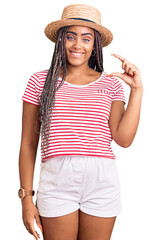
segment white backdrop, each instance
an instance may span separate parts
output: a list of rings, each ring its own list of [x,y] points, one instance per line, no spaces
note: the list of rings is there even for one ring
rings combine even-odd
[[[1,198],[0,211],[1,215],[0,222],[2,239],[34,239],[34,237],[28,233],[23,224],[21,212],[21,203],[17,195],[17,191],[20,185],[19,181],[18,162],[21,134],[22,108],[22,102],[21,98],[26,86],[29,77],[35,72],[49,68],[54,48],[54,44],[45,37],[44,30],[45,26],[52,21],[60,19],[64,6],[74,3],[84,3],[95,6],[101,11],[102,17],[102,24],[112,31],[114,38],[111,44],[103,49],[104,57],[104,69],[109,74],[115,71],[124,72],[121,68],[121,61],[109,54],[114,53],[121,55],[134,64],[140,69],[143,81],[144,89],[140,121],[137,133],[132,145],[128,148],[122,148],[113,142],[112,145],[114,152],[117,157],[117,164],[119,171],[121,185],[122,205],[122,214],[118,216],[116,222],[112,236],[112,240],[140,240],[144,239],[149,240],[153,239],[157,240],[161,239],[160,221],[161,209],[161,183],[161,157],[160,155],[161,143],[160,137],[161,133],[161,109],[160,105],[161,85],[160,73],[161,35],[159,23],[161,20],[159,0],[147,1],[113,0],[106,4],[104,0],[95,1],[91,0],[85,1],[55,0],[33,0],[23,1],[17,0],[11,1],[3,1],[0,6],[1,40],[0,48],[1,68],[1,85],[0,92],[1,114],[0,123],[1,131],[1,165],[0,172]],[[36,189],[39,180],[40,160],[40,144],[39,142],[34,180],[34,189]],[[130,89],[121,79],[125,92],[127,102],[128,101]]]

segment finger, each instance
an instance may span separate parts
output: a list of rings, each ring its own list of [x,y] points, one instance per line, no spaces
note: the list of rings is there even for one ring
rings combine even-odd
[[[36,232],[38,231],[35,231],[37,235],[36,238],[36,239],[37,240],[37,238],[40,238],[40,235]]]
[[[129,61],[125,60],[124,62],[123,60],[122,67],[125,71],[126,66],[127,67],[129,68],[133,68],[137,69],[134,64],[130,63]]]
[[[124,69],[127,74],[128,74],[130,70],[130,73],[132,70],[132,73],[135,68],[134,69],[133,65],[126,64],[125,67],[125,69]]]
[[[128,74],[131,76],[133,76],[133,72],[131,68],[129,68]]]
[[[32,234],[36,239],[40,237],[38,233],[36,232],[34,228],[34,224],[33,221],[28,223],[28,227],[27,227],[30,234]]]
[[[140,73],[138,69],[132,68],[131,69],[132,73],[132,77],[134,77],[134,74],[136,77],[136,75],[140,76]]]
[[[115,72],[111,73],[110,76],[111,76],[114,77],[112,76],[118,77],[122,79],[123,79],[123,73]]]
[[[36,223],[40,229],[41,231],[42,233],[43,231],[43,227],[42,227],[40,218],[38,214],[35,215]]]
[[[30,230],[27,224],[25,226],[27,231],[30,233]]]
[[[126,64],[129,64],[135,67],[136,69],[137,67],[135,65],[120,55],[114,54],[110,54],[121,60],[122,62],[122,68],[124,69]]]
[[[120,55],[116,54],[110,54],[113,56],[121,60],[122,61],[127,60],[125,58]]]
[[[125,72],[128,73],[129,69],[128,65],[125,65]]]
[[[37,232],[37,230],[36,232],[33,228],[30,233],[34,236],[36,240],[39,240],[37,239],[41,237],[40,236]]]
[[[128,61],[125,59],[122,63],[122,69],[126,70],[125,69],[126,65],[127,67]]]

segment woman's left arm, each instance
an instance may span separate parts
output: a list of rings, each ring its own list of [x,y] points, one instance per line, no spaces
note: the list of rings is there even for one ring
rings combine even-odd
[[[121,101],[113,101],[112,103],[109,121],[109,125],[114,141],[119,145],[123,147],[127,147],[130,146],[134,139],[138,126],[140,117],[141,105],[143,93],[143,86],[141,78],[139,69],[133,64],[128,61],[121,56],[120,55],[112,54],[113,55],[122,61],[122,67],[125,71],[126,72],[122,73],[115,72],[109,75],[111,76],[115,76],[121,78],[124,82],[130,86],[131,90],[127,107],[125,112],[124,105],[125,104]]]

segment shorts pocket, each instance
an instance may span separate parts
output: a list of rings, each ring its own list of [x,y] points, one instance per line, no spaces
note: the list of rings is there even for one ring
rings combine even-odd
[[[110,168],[107,175],[107,181],[110,185],[111,187],[118,188],[120,187],[120,183],[119,174],[115,161],[114,163]]]
[[[102,171],[101,182],[104,182],[112,186],[112,185],[116,185],[116,186],[120,185],[119,176],[118,170],[116,165],[115,160],[109,159],[106,160],[108,161],[103,161],[102,166]]]
[[[55,158],[54,160],[49,159],[51,160],[46,160],[45,162],[41,163],[40,177],[39,182],[38,188],[38,192],[45,193],[46,193],[55,189],[55,188],[58,184],[59,171],[58,171],[59,169],[56,162],[55,163]]]

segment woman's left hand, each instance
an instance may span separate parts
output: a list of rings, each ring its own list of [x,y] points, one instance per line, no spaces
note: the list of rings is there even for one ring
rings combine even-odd
[[[114,72],[109,75],[111,76],[115,76],[120,78],[133,89],[137,90],[138,89],[143,89],[143,86],[141,78],[140,71],[135,65],[128,61],[123,57],[119,55],[115,54],[110,54],[122,61],[122,69],[126,70],[125,71],[124,73]]]

